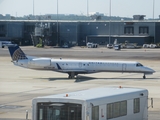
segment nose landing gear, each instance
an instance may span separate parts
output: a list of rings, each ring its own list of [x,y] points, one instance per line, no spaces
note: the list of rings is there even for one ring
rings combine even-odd
[[[145,73],[143,76],[143,79],[146,79]]]

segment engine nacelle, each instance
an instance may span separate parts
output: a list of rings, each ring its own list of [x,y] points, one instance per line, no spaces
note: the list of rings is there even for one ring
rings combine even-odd
[[[33,59],[29,61],[29,65],[35,67],[33,66],[38,67],[44,67],[52,65],[51,64],[51,59],[49,58],[37,58]]]

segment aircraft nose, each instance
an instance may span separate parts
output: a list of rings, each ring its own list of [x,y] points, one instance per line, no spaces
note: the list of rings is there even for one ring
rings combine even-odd
[[[150,68],[146,67],[146,71],[150,73],[155,73],[156,71]]]
[[[156,71],[155,72],[152,68],[151,71],[152,69],[152,73],[155,73]]]

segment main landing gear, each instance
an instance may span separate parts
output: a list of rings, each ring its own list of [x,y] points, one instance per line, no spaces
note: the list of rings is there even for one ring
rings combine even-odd
[[[146,79],[145,73],[143,76],[143,79]]]
[[[78,74],[74,72],[72,72],[68,73],[69,76],[68,77],[69,79],[73,79],[77,77]]]

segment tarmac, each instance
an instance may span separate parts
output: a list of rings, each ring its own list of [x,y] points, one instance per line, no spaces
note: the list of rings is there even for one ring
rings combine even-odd
[[[68,79],[68,75],[63,73],[59,73],[51,71],[39,71],[21,68],[13,65],[10,57],[7,48],[0,48],[0,120],[22,120],[26,119],[26,109],[28,112],[28,119],[32,119],[32,99],[39,96],[44,96],[48,95],[74,91],[92,88],[98,87],[109,86],[135,87],[148,89],[149,93],[148,106],[149,106],[148,111],[148,116],[149,120],[160,120],[160,89],[159,91],[160,85],[160,62],[159,55],[160,49],[126,49],[119,51],[115,51],[114,49],[100,48],[91,49],[85,48],[81,48],[77,47],[68,49],[56,48],[35,48],[30,46],[28,47],[22,47],[23,51],[29,55],[53,57],[62,57],[68,59],[72,58],[77,59],[89,59],[112,60],[119,60],[134,61],[138,61],[144,65],[149,67],[157,71],[152,75],[147,75],[145,80],[142,78],[143,74],[131,73],[110,73],[106,72],[91,74],[85,74],[79,75],[77,79]],[[151,106],[150,98],[153,98],[153,109]]]

